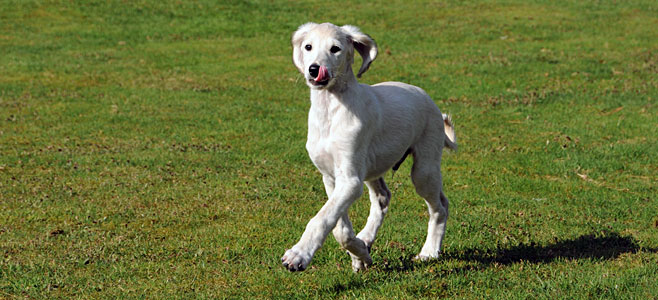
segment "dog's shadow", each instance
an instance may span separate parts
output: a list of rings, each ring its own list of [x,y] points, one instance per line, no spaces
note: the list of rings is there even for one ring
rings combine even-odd
[[[642,249],[634,238],[627,236],[622,236],[614,232],[597,235],[593,234],[584,235],[571,239],[553,242],[546,245],[538,245],[533,242],[506,248],[491,249],[485,250],[474,248],[451,250],[444,252],[439,260],[419,263],[414,263],[411,258],[402,258],[401,265],[383,267],[386,271],[407,271],[432,266],[444,260],[457,260],[475,262],[475,266],[466,267],[465,270],[487,268],[493,265],[507,265],[523,262],[541,264],[549,263],[559,259],[573,260],[586,259],[609,260],[614,259],[625,253],[635,253],[639,251],[658,252],[658,249]]]

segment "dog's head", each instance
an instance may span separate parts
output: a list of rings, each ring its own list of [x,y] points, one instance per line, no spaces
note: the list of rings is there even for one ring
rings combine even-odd
[[[363,57],[363,63],[357,75],[358,78],[367,70],[377,54],[377,47],[375,41],[354,26],[348,25],[339,27],[329,23],[318,24],[314,23],[306,23],[298,28],[292,37],[293,57],[294,64],[304,76],[308,85],[312,88],[320,89],[331,87],[347,74],[353,74],[351,67],[354,60],[354,49]]]

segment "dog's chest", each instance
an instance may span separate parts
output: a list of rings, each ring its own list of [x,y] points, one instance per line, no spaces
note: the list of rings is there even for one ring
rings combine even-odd
[[[316,95],[312,100],[311,108],[309,112],[308,127],[308,132],[306,148],[313,163],[323,174],[334,175],[335,170],[351,147],[354,142],[359,136],[359,119],[343,105],[341,101],[333,96],[327,95]]]
[[[325,96],[323,97],[315,97],[316,101],[312,101],[312,103],[308,118],[308,131],[306,147],[310,158],[316,167],[324,174],[333,174],[334,164],[334,159],[332,154],[331,143],[332,120],[333,114],[332,102],[330,97]]]
[[[306,146],[309,156],[314,164],[322,173],[327,174],[333,174],[335,164],[334,163],[334,158],[332,154],[331,143],[330,138],[321,136],[318,132],[312,132],[311,128],[309,128],[309,133],[307,141]]]

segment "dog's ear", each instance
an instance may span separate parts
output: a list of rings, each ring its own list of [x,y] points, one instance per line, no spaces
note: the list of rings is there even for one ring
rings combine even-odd
[[[363,62],[357,74],[357,77],[361,77],[362,74],[367,71],[370,65],[375,59],[377,55],[378,51],[377,46],[375,42],[371,37],[366,34],[362,33],[359,28],[351,25],[345,25],[341,27],[347,34],[349,39],[352,43],[354,47],[359,53],[362,56]]]
[[[300,26],[297,31],[296,30],[292,36],[291,42],[293,49],[293,62],[300,72],[304,74],[303,57],[302,59],[301,43],[306,35],[311,29],[318,24],[310,22]]]

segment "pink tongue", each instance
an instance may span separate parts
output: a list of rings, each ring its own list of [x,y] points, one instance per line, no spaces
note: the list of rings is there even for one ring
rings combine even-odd
[[[326,80],[328,76],[328,72],[325,66],[320,66],[318,76],[315,78],[315,82],[321,82]]]

